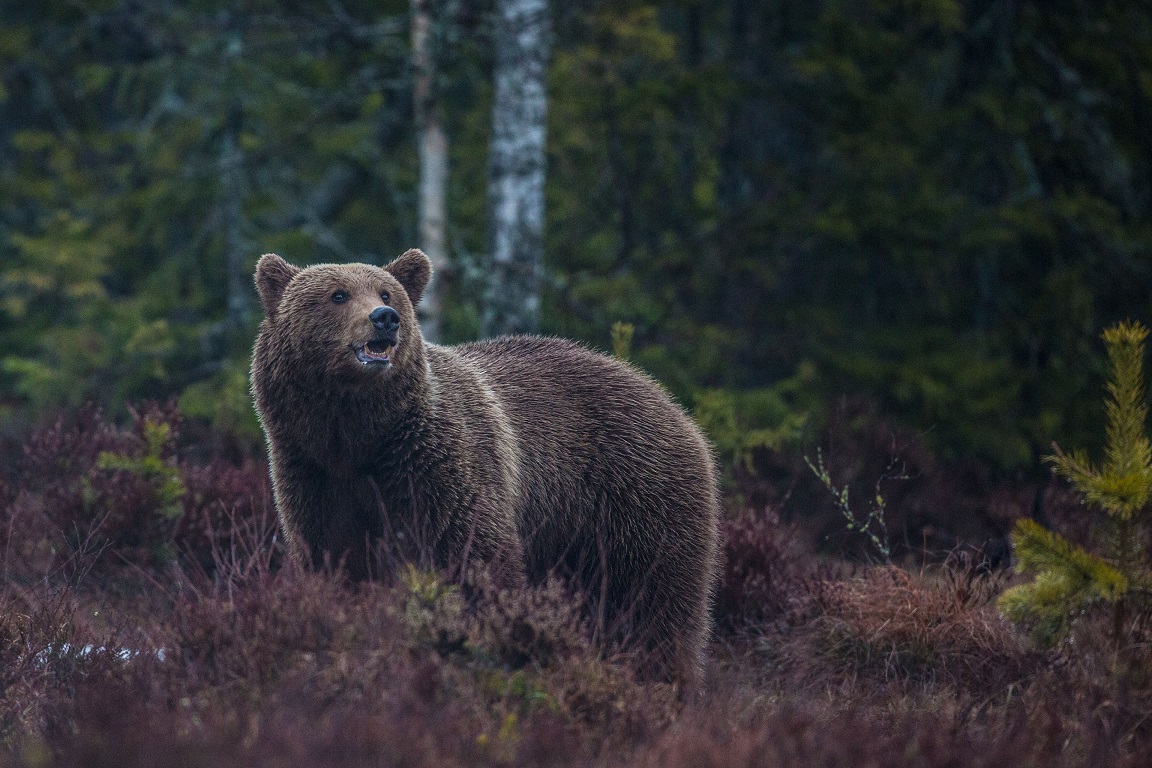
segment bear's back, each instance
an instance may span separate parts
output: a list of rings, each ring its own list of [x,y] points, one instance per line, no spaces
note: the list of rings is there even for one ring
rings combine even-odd
[[[715,521],[707,514],[691,514],[715,508],[715,478],[710,448],[691,419],[654,380],[629,365],[566,340],[531,336],[512,336],[447,348],[430,348],[430,361],[435,372],[440,350],[448,350],[481,372],[500,401],[516,437],[520,477],[518,515],[522,535],[529,541],[529,571],[538,575],[556,565],[561,553],[597,546],[596,542],[579,542],[582,532],[599,530],[617,543],[668,535],[683,542],[708,540]]]

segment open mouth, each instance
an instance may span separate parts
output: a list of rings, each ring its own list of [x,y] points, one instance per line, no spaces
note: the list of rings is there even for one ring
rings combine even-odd
[[[354,351],[359,362],[365,366],[378,365],[391,366],[390,356],[395,347],[395,342],[387,339],[377,339],[353,346]]]

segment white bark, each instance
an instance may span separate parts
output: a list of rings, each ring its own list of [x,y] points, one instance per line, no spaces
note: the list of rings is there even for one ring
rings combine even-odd
[[[492,261],[492,284],[484,311],[486,335],[538,331],[544,211],[545,136],[547,105],[546,77],[551,44],[547,0],[496,0],[496,58],[494,82],[493,122],[488,174],[489,218],[489,250]]]
[[[414,112],[419,144],[420,175],[419,180],[419,246],[431,260],[434,278],[425,293],[420,309],[422,331],[425,338],[434,342],[441,341],[442,297],[447,257],[447,219],[446,202],[448,175],[448,144],[435,82],[435,62],[432,51],[431,36],[433,24],[431,9],[432,0],[411,0],[411,31],[414,79]]]

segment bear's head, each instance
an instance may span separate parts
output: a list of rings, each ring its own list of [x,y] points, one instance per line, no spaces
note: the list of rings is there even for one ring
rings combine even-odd
[[[431,265],[425,253],[413,248],[383,268],[365,264],[322,264],[300,269],[274,254],[263,255],[256,266],[256,284],[265,316],[260,337],[273,345],[282,362],[328,376],[392,375],[393,371],[423,359],[423,343],[415,308],[431,276]]]

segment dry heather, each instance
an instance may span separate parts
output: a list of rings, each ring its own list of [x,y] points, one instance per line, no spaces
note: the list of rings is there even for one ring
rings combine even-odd
[[[285,563],[276,534],[263,465],[240,454],[189,443],[173,410],[149,407],[121,428],[91,409],[31,434],[0,484],[4,581],[0,591],[0,765],[45,766],[133,765],[656,766],[869,766],[1138,765],[1152,742],[1152,660],[1143,643],[1114,655],[1101,623],[1086,615],[1067,647],[1041,655],[992,606],[1005,578],[961,557],[912,569],[865,567],[814,554],[799,529],[764,509],[733,512],[725,524],[727,566],[719,594],[708,682],[699,696],[686,699],[667,686],[636,682],[629,658],[597,655],[577,596],[560,583],[510,592],[478,578],[468,594],[434,573],[407,569],[376,583],[350,585],[339,570],[307,573]]]

